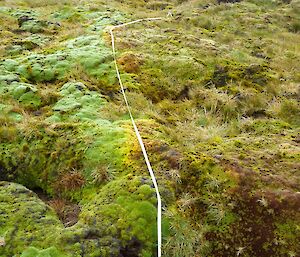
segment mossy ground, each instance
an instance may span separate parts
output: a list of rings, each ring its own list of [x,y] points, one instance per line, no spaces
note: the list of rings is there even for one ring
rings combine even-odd
[[[110,38],[106,27],[140,18],[162,16],[165,20],[132,25],[115,31],[118,63],[132,110],[142,135],[157,177],[163,201],[163,256],[189,256],[299,256],[299,208],[300,204],[299,189],[299,130],[300,120],[299,93],[300,73],[299,24],[300,4],[299,0],[285,1],[221,1],[206,0],[188,1],[77,1],[73,0],[55,1],[21,0],[17,1],[0,1],[0,181],[0,237],[0,256],[156,256],[156,198],[123,101],[115,74]]]

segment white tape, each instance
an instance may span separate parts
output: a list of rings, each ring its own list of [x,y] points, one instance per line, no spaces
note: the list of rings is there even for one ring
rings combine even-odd
[[[148,18],[146,19],[141,19],[130,22],[115,26],[109,28],[111,37],[112,47],[114,58],[115,67],[117,75],[123,96],[132,124],[143,154],[145,161],[155,189],[157,198],[157,247],[158,257],[161,257],[162,238],[161,223],[162,216],[161,211],[161,199],[158,187],[156,178],[153,171],[142,139],[139,131],[134,120],[125,92],[123,84],[120,75],[117,63],[116,56],[115,45],[115,41],[113,31],[116,28],[124,27],[125,26],[143,21],[160,20],[163,18]]]

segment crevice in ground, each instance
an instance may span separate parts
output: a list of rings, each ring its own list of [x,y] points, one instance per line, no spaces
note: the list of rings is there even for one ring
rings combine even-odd
[[[53,197],[45,192],[41,187],[35,186],[37,187],[32,188],[28,188],[32,191],[37,195],[39,199],[43,201],[45,204],[49,206],[54,210],[58,217],[65,227],[70,227],[74,225],[78,222],[79,215],[81,210],[80,205],[69,200],[65,199],[61,197]]]

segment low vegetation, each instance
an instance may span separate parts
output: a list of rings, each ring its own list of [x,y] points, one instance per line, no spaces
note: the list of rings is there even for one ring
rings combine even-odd
[[[145,257],[156,256],[156,195],[137,141],[118,85],[109,35],[107,27],[146,17],[164,17],[162,20],[135,24],[115,31],[118,64],[132,111],[141,133],[157,178],[163,205],[163,256],[187,256],[216,257],[220,256],[295,257],[299,255],[300,158],[299,137],[300,115],[300,67],[299,0],[253,0],[231,1],[207,0],[137,1],[73,0],[55,1],[21,0],[15,1],[1,0],[0,8],[0,202],[0,256],[40,257],[45,256],[141,256]]]

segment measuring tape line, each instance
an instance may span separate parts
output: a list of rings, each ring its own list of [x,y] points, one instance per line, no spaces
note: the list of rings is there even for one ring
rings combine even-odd
[[[161,20],[164,18],[148,18],[144,19],[141,19],[122,24],[110,27],[109,28],[110,33],[111,37],[112,49],[114,58],[114,62],[118,80],[121,88],[121,90],[132,124],[137,138],[145,160],[150,176],[156,192],[157,202],[157,247],[158,257],[161,257],[162,239],[161,223],[162,218],[161,207],[161,198],[158,187],[156,178],[149,160],[147,152],[141,136],[139,131],[134,120],[129,104],[126,96],[124,87],[121,79],[120,74],[117,63],[115,47],[115,41],[113,31],[114,29],[124,27],[128,25],[136,23],[146,21]]]

